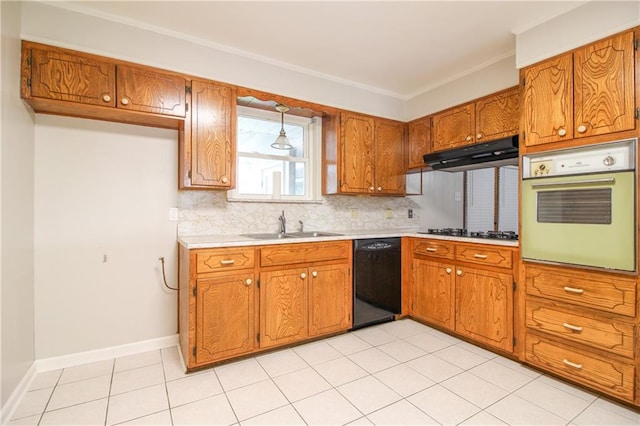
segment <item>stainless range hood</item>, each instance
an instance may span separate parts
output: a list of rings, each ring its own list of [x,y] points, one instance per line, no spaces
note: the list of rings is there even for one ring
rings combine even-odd
[[[451,171],[451,172],[469,170],[518,164],[518,134],[514,136],[489,142],[472,145],[423,155],[424,162],[434,170]]]

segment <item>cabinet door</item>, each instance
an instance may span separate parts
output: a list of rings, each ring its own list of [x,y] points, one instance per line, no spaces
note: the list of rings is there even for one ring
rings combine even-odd
[[[308,307],[309,317],[309,336],[316,336],[349,329],[352,323],[352,283],[349,265],[339,265],[319,266],[309,268],[309,303]]]
[[[341,192],[346,193],[371,193],[374,191],[373,180],[373,144],[374,118],[348,113],[341,113],[341,136],[340,187]]]
[[[375,193],[403,195],[405,188],[404,140],[404,124],[399,122],[375,119],[374,174]]]
[[[566,55],[534,65],[524,70],[523,128],[525,145],[530,146],[560,141],[572,138],[573,122],[573,63],[572,54],[565,54]]]
[[[184,151],[184,162],[190,163],[191,178],[188,186],[231,189],[235,180],[235,137],[236,103],[235,89],[228,86],[213,83],[194,80],[192,84],[192,107],[190,120],[186,120]]]
[[[456,266],[456,302],[455,331],[470,338],[496,347],[509,352],[513,350],[513,279],[512,275],[483,270]]]
[[[455,314],[454,267],[453,265],[418,259],[414,259],[413,264],[413,275],[412,314],[416,317],[452,330],[454,329]]]
[[[490,141],[518,134],[519,130],[520,110],[520,103],[519,86],[508,91],[486,98],[480,100],[476,102],[476,133],[475,137],[477,142]]]
[[[635,129],[634,104],[634,49],[633,31],[625,33],[590,45],[576,51],[574,55],[574,68],[575,124],[575,136],[580,137],[597,135]]]
[[[424,154],[431,153],[431,117],[424,117],[422,118],[408,123],[408,139],[407,143],[408,149],[408,159],[407,168],[409,169],[426,167],[423,158]]]
[[[285,344],[301,340],[308,336],[308,312],[307,308],[308,298],[307,293],[308,271],[305,267],[280,271],[260,273],[260,347],[262,348]]]
[[[242,354],[247,353],[253,350],[256,337],[255,327],[254,298],[255,287],[253,273],[232,275],[196,280],[196,325],[196,364],[200,365]]]
[[[433,131],[433,136],[432,147],[434,152],[452,148],[471,144],[475,142],[475,107],[474,103],[469,103],[434,115],[432,119]]]
[[[159,72],[152,69],[126,66],[117,66],[117,92],[118,96],[117,107],[136,111],[161,114],[181,117],[185,117],[185,106],[186,80],[182,77],[166,73]]]
[[[48,50],[32,48],[24,54],[29,55],[26,62],[31,64],[31,83],[30,88],[31,96],[36,97],[104,106],[114,107],[116,99],[115,65],[92,58],[75,55],[54,49]]]

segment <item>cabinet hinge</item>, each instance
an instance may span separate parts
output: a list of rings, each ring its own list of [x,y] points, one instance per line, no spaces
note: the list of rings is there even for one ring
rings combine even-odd
[[[185,93],[190,94],[192,93],[192,87],[190,86],[185,86]]]
[[[637,50],[639,49],[640,43],[640,39],[635,39],[634,42],[634,49]]]
[[[517,285],[515,281],[513,283],[513,291],[516,291],[517,287]]]
[[[26,82],[27,86],[27,87],[31,88],[31,78],[27,78]]]
[[[195,345],[192,350],[192,353],[193,357],[196,357],[197,351],[197,349]]]
[[[523,138],[523,141],[526,140],[526,133],[524,130],[522,133],[523,137],[522,135]]]
[[[258,280],[260,279],[256,280],[256,284],[258,289],[260,288],[260,280]]]
[[[522,81],[522,86],[525,87],[526,83],[526,78],[523,78]]]
[[[193,296],[196,297],[197,295],[197,288],[195,287],[193,287]]]
[[[257,333],[256,337],[258,345],[260,342],[260,333]]]
[[[192,172],[190,169],[187,174],[188,178],[188,179],[192,179]]]
[[[189,110],[189,103],[185,103],[185,112],[187,112],[188,114]]]
[[[31,56],[27,56],[26,61],[27,65],[31,66],[32,60]]]
[[[635,118],[638,119],[640,118],[640,108],[636,108],[635,113]]]
[[[512,341],[513,345],[514,348],[517,344],[517,340],[516,337],[513,337]]]

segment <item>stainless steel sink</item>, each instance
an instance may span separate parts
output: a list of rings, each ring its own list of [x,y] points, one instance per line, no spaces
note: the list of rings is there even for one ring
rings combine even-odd
[[[344,234],[326,232],[310,231],[309,232],[305,232],[279,233],[263,233],[241,234],[241,235],[256,239],[262,239],[266,240],[270,239],[299,238],[311,238],[315,237],[336,236],[340,236]]]

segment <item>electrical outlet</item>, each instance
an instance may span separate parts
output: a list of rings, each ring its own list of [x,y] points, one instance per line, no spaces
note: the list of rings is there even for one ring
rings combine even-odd
[[[385,218],[388,219],[392,219],[393,217],[393,210],[391,209],[386,209],[385,212]]]
[[[169,208],[169,221],[173,221],[174,222],[178,221],[178,217],[179,213],[178,208],[174,208]]]
[[[352,219],[354,219],[358,218],[359,210],[355,208],[351,208],[353,209],[350,209],[350,215]]]
[[[411,219],[413,218],[413,211],[412,209],[408,209],[408,218]]]

